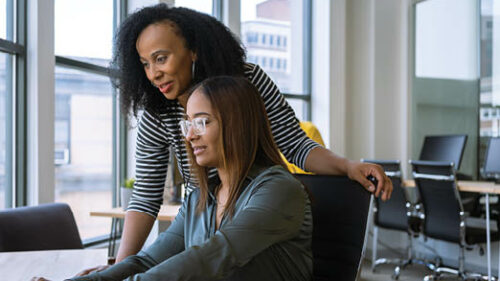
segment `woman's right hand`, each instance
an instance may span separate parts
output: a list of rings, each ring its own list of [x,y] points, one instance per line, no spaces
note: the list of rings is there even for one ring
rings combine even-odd
[[[109,265],[101,265],[99,266],[98,266],[86,269],[78,273],[75,277],[79,277],[87,275],[91,273],[102,271],[111,266]]]

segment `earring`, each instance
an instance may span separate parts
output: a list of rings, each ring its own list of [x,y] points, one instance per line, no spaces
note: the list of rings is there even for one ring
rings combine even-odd
[[[192,63],[191,69],[192,75],[191,79],[192,77],[192,80],[194,80],[195,74],[195,66],[196,62],[194,60]]]

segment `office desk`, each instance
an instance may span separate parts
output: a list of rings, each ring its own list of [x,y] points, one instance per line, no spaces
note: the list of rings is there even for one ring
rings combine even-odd
[[[474,181],[457,181],[457,186],[460,191],[468,192],[472,192],[483,193],[485,196],[486,215],[487,249],[487,262],[488,276],[488,280],[492,280],[491,275],[491,248],[490,225],[490,217],[489,194],[500,194],[500,184],[496,184],[492,182]],[[403,187],[415,187],[415,183],[414,180],[403,180]],[[500,245],[499,248],[499,265],[498,269],[499,271],[498,275],[500,278]]]
[[[106,249],[83,249],[81,250],[62,250],[40,251],[12,252],[4,252],[0,253],[0,280],[31,280],[32,277],[44,277],[50,280],[61,280],[72,277],[84,269],[107,263]]]
[[[180,205],[162,205],[158,215],[157,219],[161,221],[169,221],[169,222],[173,221],[178,212]],[[111,217],[112,218],[125,219],[126,210],[125,212],[121,206],[116,208],[96,211],[91,211],[90,214],[92,216]]]
[[[457,181],[459,191],[470,192],[474,192],[492,194],[500,194],[500,184],[496,184],[492,182],[476,181]],[[414,180],[404,180],[403,182],[403,186],[406,187],[415,187],[415,183]]]
[[[108,256],[113,259],[115,251],[116,240],[120,231],[118,229],[118,224],[119,220],[125,218],[126,211],[121,207],[109,209],[89,212],[91,216],[109,217],[112,218],[110,237],[108,247]],[[162,205],[158,214],[157,220],[165,222],[172,222],[177,214],[180,207],[180,205]]]

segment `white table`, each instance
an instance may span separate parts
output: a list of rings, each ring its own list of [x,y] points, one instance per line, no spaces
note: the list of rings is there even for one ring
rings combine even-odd
[[[0,252],[0,280],[7,280],[11,281],[24,280],[31,280],[32,277],[42,277],[54,281],[72,277],[76,274],[84,269],[99,265],[103,265],[107,263],[107,249],[85,249],[81,250],[61,250],[39,251],[15,252]]]

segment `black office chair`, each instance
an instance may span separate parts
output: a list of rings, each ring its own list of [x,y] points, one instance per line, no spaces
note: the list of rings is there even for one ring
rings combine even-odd
[[[425,280],[433,280],[439,277],[443,274],[453,274],[463,279],[472,278],[484,278],[479,274],[465,272],[464,265],[464,250],[473,248],[471,246],[486,242],[486,221],[483,219],[467,217],[463,209],[462,202],[457,187],[455,172],[453,163],[445,162],[419,161],[410,161],[412,166],[415,183],[420,193],[422,203],[425,217],[423,228],[423,234],[431,238],[442,240],[458,244],[460,247],[460,251],[457,269],[453,268],[440,266],[435,270],[433,275],[426,276]],[[500,237],[496,223],[491,229],[491,237],[492,241],[498,241]]]
[[[370,160],[362,159],[362,162],[372,163],[380,165],[392,182],[393,186],[393,190],[390,201],[382,201],[380,197],[374,199],[373,218],[374,225],[373,232],[372,259],[372,271],[375,271],[378,266],[385,264],[396,265],[392,278],[398,280],[400,271],[410,264],[417,263],[425,265],[431,270],[435,269],[434,264],[429,262],[413,258],[413,238],[418,236],[420,232],[422,221],[419,215],[418,206],[412,205],[406,196],[405,191],[402,186],[401,172],[399,160]],[[406,232],[408,236],[407,256],[404,258],[395,259],[381,258],[377,258],[378,230],[379,227],[388,229]]]
[[[297,178],[302,181],[312,194],[313,230],[312,248],[314,259],[314,281],[327,280],[354,281],[357,277],[364,248],[370,201],[371,195],[359,184],[350,180],[346,177],[310,175],[302,175],[296,174]]]
[[[13,209],[8,209],[0,211],[0,252],[23,251],[47,250],[70,249],[82,249],[83,247],[77,227],[71,209],[67,204],[59,203],[53,203],[30,207],[21,207]]]
[[[431,135],[425,136],[424,142],[420,154],[419,160],[424,161],[430,161],[451,162],[454,164],[454,168],[457,180],[472,180],[472,176],[457,172],[459,171],[463,157],[463,155],[467,141],[467,135],[463,134],[458,134],[456,135]],[[480,204],[479,205],[481,195],[479,193],[465,192],[459,192],[461,197],[464,210],[473,216],[480,216],[481,213]]]

